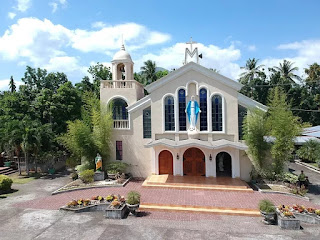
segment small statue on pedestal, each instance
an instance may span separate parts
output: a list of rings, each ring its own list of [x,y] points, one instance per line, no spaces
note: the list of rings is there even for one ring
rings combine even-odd
[[[99,153],[97,153],[97,155],[95,159],[96,171],[97,171],[101,172],[102,170],[102,159]]]

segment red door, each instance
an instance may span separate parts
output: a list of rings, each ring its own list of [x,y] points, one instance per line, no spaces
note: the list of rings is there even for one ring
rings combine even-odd
[[[163,150],[159,155],[159,174],[168,174],[173,175],[173,157],[170,151],[166,150]]]
[[[205,176],[205,158],[204,154],[200,149],[196,148],[191,148],[187,150],[186,151],[183,156],[183,169],[184,175],[197,176]]]

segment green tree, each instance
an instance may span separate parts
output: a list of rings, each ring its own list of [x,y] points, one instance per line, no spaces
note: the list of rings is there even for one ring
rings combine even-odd
[[[268,113],[267,126],[268,124],[269,134],[275,139],[271,147],[271,154],[273,158],[273,169],[276,174],[281,174],[283,171],[284,163],[289,160],[291,154],[294,149],[294,139],[302,133],[302,126],[300,122],[298,117],[294,116],[290,110],[290,106],[286,101],[286,95],[277,86],[272,93]]]
[[[144,64],[141,68],[141,73],[146,79],[147,84],[149,84],[157,80],[156,71],[156,63],[154,61],[148,60],[144,62]]]
[[[275,71],[280,73],[280,77],[283,79],[282,83],[291,83],[295,84],[295,81],[293,80],[297,80],[301,81],[301,77],[294,73],[299,70],[298,67],[293,67],[294,63],[287,60],[284,60],[283,63],[279,63],[279,66],[274,66],[273,68],[269,69],[270,71],[275,72]]]
[[[110,67],[107,67],[102,64],[98,62],[94,65],[89,67],[88,72],[89,73],[91,74],[93,81],[93,87],[94,91],[98,97],[99,99],[100,97],[100,81],[103,80],[111,80],[112,78],[112,72],[110,71]]]
[[[166,70],[160,71],[162,70],[156,72],[156,76],[157,80],[167,75],[168,75],[169,72]]]
[[[263,65],[258,65],[258,63],[259,59],[252,58],[254,59],[248,59],[245,66],[240,68],[246,70],[240,75],[240,79],[239,82],[244,85],[242,89],[241,88],[241,93],[261,103],[266,104],[269,88],[267,85],[266,76],[264,72]]]
[[[105,161],[103,162],[105,167],[107,161],[109,158],[109,147],[113,125],[112,113],[104,106],[100,106],[100,100],[91,93],[87,93],[84,100],[85,104],[82,110],[82,120],[68,121],[68,132],[58,137],[61,142],[75,158],[80,159],[82,163],[88,166],[88,168],[94,168],[94,159],[97,153],[99,153]]]
[[[269,146],[264,137],[267,136],[267,122],[266,113],[261,110],[257,109],[252,109],[254,110],[250,110],[244,120],[244,138],[247,145],[249,154],[252,156],[254,166],[256,170],[260,173],[262,173],[265,167],[264,162],[266,156],[266,152]]]
[[[319,166],[320,164],[320,142],[319,142],[315,140],[308,140],[297,152],[297,154],[301,159],[306,160],[310,162],[314,162],[318,163]]]
[[[9,89],[11,93],[16,92],[16,86],[12,75],[10,78],[9,87]]]

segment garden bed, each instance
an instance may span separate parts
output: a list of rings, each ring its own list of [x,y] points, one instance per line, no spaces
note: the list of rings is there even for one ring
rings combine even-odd
[[[114,180],[108,179],[101,181],[97,181],[90,183],[84,183],[79,179],[76,180],[60,188],[52,193],[52,195],[58,194],[63,192],[67,192],[82,189],[96,188],[105,187],[123,187],[130,181],[131,177],[124,179],[120,179]]]

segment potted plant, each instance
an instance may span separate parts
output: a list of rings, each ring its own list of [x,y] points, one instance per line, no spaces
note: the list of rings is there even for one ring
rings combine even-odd
[[[267,224],[275,224],[275,222],[276,210],[274,205],[270,200],[264,199],[259,202],[259,209],[261,214],[264,218],[264,223]]]
[[[134,191],[130,191],[127,196],[126,204],[130,212],[134,215],[136,215],[136,211],[138,210],[140,203],[140,198],[141,196],[139,192]]]

